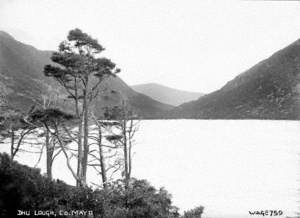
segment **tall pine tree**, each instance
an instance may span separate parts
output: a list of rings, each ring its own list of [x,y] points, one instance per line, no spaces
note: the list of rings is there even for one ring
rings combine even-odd
[[[89,149],[88,140],[89,128],[88,130],[89,116],[89,110],[93,101],[99,93],[99,87],[101,84],[107,77],[114,76],[120,71],[111,60],[100,56],[100,53],[104,51],[104,48],[99,44],[97,40],[93,38],[79,29],[74,29],[69,32],[66,40],[60,43],[58,52],[54,52],[51,58],[56,65],[45,65],[44,72],[46,76],[55,78],[70,96],[67,97],[73,100],[76,116],[80,122],[78,122],[78,132],[77,136],[78,150],[77,177],[78,177],[77,185],[79,186],[86,183],[86,178],[88,158]]]

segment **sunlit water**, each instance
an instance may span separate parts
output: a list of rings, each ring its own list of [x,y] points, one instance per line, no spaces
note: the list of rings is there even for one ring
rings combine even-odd
[[[205,206],[205,217],[248,217],[248,211],[277,209],[283,211],[285,216],[294,216],[299,198],[297,191],[299,187],[300,155],[300,122],[294,121],[256,121],[216,120],[163,120],[161,121],[141,121],[139,130],[136,135],[136,143],[134,147],[133,176],[142,179],[147,179],[156,187],[164,186],[173,196],[173,201],[182,211],[200,205]],[[54,163],[53,170],[54,177],[62,179],[69,183],[74,184],[74,180],[65,166],[65,161],[62,157]],[[38,157],[28,154],[19,154],[17,161],[33,166]],[[100,180],[94,172],[90,172],[90,180],[96,181]],[[2,146],[0,152],[9,148]],[[40,164],[43,173],[45,167]],[[46,162],[42,159],[41,163]]]

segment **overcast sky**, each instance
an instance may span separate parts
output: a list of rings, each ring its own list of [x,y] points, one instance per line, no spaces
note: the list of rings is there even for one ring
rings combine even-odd
[[[30,44],[40,49],[54,50],[65,37],[70,29],[77,27],[97,38],[106,49],[105,55],[112,59],[122,70],[120,75],[129,85],[154,82],[181,89],[208,93],[219,88],[237,75],[273,53],[300,38],[300,2],[294,1],[229,1],[169,0],[111,0],[107,1],[91,0],[0,0],[0,29],[7,31],[20,41]]]

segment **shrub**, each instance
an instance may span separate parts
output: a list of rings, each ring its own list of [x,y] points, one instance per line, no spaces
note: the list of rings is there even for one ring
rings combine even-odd
[[[183,214],[182,218],[201,218],[202,214],[204,210],[204,207],[202,206],[197,207],[195,208],[184,212],[184,216]]]
[[[94,196],[92,189],[88,188],[78,188],[70,186],[59,180],[51,180],[41,175],[39,169],[35,169],[19,164],[15,161],[11,161],[7,154],[0,154],[0,217],[7,217],[11,218],[16,217],[22,217],[17,215],[18,210],[31,211],[31,216],[25,216],[28,217],[34,217],[33,212],[35,210],[52,210],[57,213],[60,209],[66,211],[79,209],[92,210],[96,206],[92,203],[95,202],[93,198]]]
[[[157,190],[145,180],[131,179],[128,189],[125,188],[123,181],[119,180],[112,183],[105,189],[92,190],[91,188],[78,188],[68,185],[61,181],[57,180],[51,180],[41,175],[40,170],[28,167],[11,160],[7,154],[0,154],[0,218],[7,218],[22,217],[17,215],[17,210],[31,211],[31,215],[26,217],[36,217],[33,213],[34,210],[52,210],[58,215],[60,211],[83,210],[88,210],[93,211],[94,218],[174,218],[179,217],[178,209],[172,205],[171,196],[164,188]],[[60,216],[64,218],[69,216]]]
[[[171,196],[166,190],[162,188],[157,190],[152,186],[145,180],[132,179],[127,190],[125,188],[122,181],[118,181],[112,184],[108,189],[108,194],[106,200],[107,207],[105,208],[107,213],[108,217],[116,217],[139,218],[143,217],[152,218],[168,218],[179,217],[178,209],[172,205]]]

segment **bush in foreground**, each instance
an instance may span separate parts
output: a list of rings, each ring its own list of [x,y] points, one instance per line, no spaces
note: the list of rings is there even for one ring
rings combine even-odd
[[[78,188],[68,185],[61,181],[57,180],[51,180],[41,175],[40,170],[28,167],[11,160],[7,154],[0,154],[0,217],[6,218],[23,217],[17,216],[18,210],[30,211],[30,215],[25,217],[34,217],[34,210],[52,211],[58,216],[60,211],[67,211],[78,210],[93,211],[93,215],[81,216],[74,216],[62,215],[59,217],[83,217],[112,218],[174,218],[179,217],[178,209],[172,205],[171,196],[167,191],[162,188],[158,190],[151,186],[147,181],[134,179],[131,180],[128,188],[125,188],[122,181],[117,181],[109,185],[105,190],[101,189],[93,190],[90,188]]]
[[[202,214],[203,214],[204,208],[203,206],[198,206],[200,207],[197,207],[193,209],[186,211],[184,213],[182,217],[183,218],[201,218]]]

